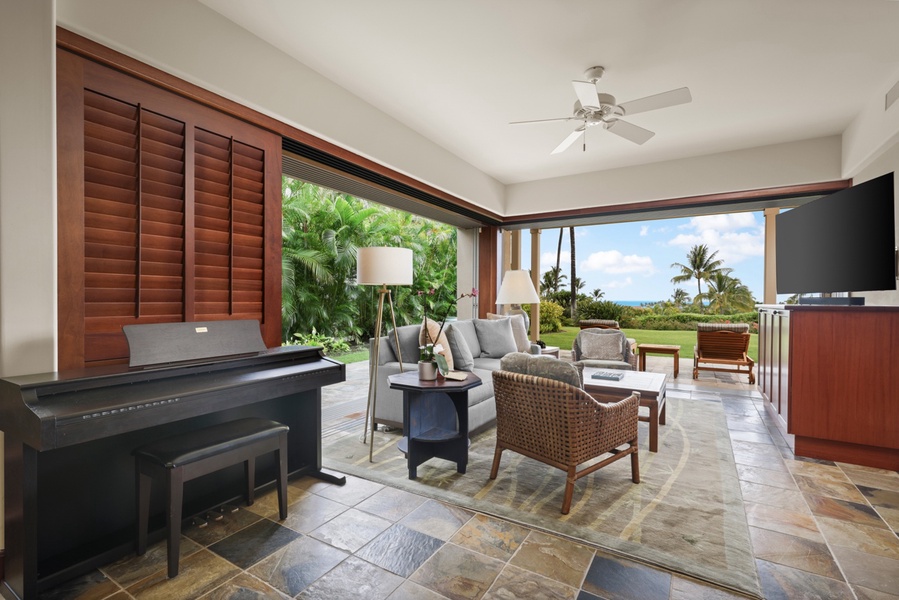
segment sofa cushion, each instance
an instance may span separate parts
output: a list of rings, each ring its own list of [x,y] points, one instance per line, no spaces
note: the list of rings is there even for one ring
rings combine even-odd
[[[445,332],[453,358],[454,370],[471,371],[474,366],[474,359],[464,335],[456,327],[456,323],[452,323],[446,326]]]
[[[511,352],[518,352],[512,332],[511,321],[507,319],[496,320],[482,319],[475,319],[474,323],[481,350],[480,357],[501,358]]]
[[[501,315],[492,313],[488,313],[486,318],[494,320],[509,318],[512,329],[513,336],[516,346],[517,352],[528,352],[530,348],[530,342],[528,338],[528,334],[524,319],[521,314],[507,315]]]
[[[624,350],[622,342],[625,340],[625,336],[619,333],[618,335],[604,335],[598,334],[582,335],[580,340],[582,355],[582,359],[591,359],[624,361]]]
[[[583,365],[579,363],[570,363],[566,361],[562,361],[550,356],[532,355],[517,352],[505,356],[501,361],[501,370],[508,371],[556,380],[579,388],[583,388]]]
[[[500,363],[501,359],[497,358],[482,357],[474,358],[474,371],[486,371],[488,374],[495,370],[500,369]]]
[[[443,355],[446,360],[448,369],[453,370],[455,364],[444,326],[441,331],[441,324],[429,318],[425,318],[422,324],[419,335],[419,348],[433,343],[437,354]]]
[[[417,325],[399,326],[396,331],[402,353],[402,362],[407,364],[409,363],[418,363],[420,353],[418,340],[421,328]],[[387,342],[390,348],[393,353],[394,359],[398,360],[399,356],[393,330],[387,334]]]
[[[473,320],[459,320],[452,323],[455,332],[461,333],[468,347],[472,357],[476,358],[481,355],[481,348]]]

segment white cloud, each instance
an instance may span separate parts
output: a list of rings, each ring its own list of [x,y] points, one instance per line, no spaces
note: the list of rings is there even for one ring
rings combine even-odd
[[[710,215],[691,218],[688,224],[679,227],[679,229],[692,229],[692,232],[678,234],[668,242],[670,246],[682,247],[687,252],[693,245],[706,244],[712,252],[718,251],[716,258],[724,261],[726,268],[749,258],[764,256],[764,226],[757,222],[753,213],[737,213],[724,215]]]
[[[556,252],[543,252],[541,255],[540,262],[541,268],[549,269],[555,267],[556,263]],[[560,255],[560,266],[565,273],[567,271],[566,265],[570,265],[570,251],[562,251]]]
[[[651,256],[625,255],[616,250],[591,253],[589,257],[580,263],[579,268],[585,271],[597,271],[610,274],[634,273],[645,275],[651,275],[655,270]]]
[[[603,285],[601,289],[620,289],[625,288],[631,286],[633,282],[631,277],[627,277],[623,280],[617,280],[609,282]]]
[[[648,235],[649,227],[650,226],[643,225],[645,226],[641,226],[639,234],[640,236],[644,237]]]

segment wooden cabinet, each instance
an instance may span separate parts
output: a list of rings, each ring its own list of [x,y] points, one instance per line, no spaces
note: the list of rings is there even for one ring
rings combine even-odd
[[[759,387],[766,400],[766,408],[786,436],[789,429],[789,401],[788,392],[789,370],[789,336],[790,314],[783,306],[771,305],[759,306]]]
[[[899,469],[899,373],[895,357],[899,355],[899,307],[860,306],[766,306],[760,306],[760,388],[767,401],[768,412],[793,436],[794,451],[799,456],[838,461],[894,470]]]

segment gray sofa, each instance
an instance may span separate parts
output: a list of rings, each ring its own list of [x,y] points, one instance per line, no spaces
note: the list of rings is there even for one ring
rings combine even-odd
[[[519,345],[512,334],[511,319],[490,320],[472,319],[449,322],[445,328],[454,363],[454,370],[471,371],[481,378],[483,384],[468,391],[469,407],[469,432],[475,432],[494,425],[496,417],[492,372],[499,369],[501,357],[509,352],[518,351]],[[403,416],[402,391],[390,389],[387,377],[400,372],[393,331],[381,338],[377,384],[377,397],[374,422],[392,427],[402,428]],[[419,355],[419,325],[410,325],[397,328],[404,370],[417,372],[417,363]],[[504,326],[497,321],[510,321]]]

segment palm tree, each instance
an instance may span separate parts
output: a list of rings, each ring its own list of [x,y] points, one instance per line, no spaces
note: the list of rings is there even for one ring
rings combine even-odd
[[[599,300],[603,298],[604,296],[604,292],[599,288],[595,288],[591,293],[592,298],[595,300]]]
[[[570,233],[570,275],[571,289],[570,312],[571,319],[576,319],[577,307],[577,293],[578,289],[577,284],[579,280],[576,274],[576,261],[575,238],[575,230],[574,226],[569,227]]]
[[[558,292],[561,285],[567,278],[567,276],[561,273],[561,267],[554,267],[543,273],[541,285],[541,289],[545,295],[552,293]]]
[[[731,269],[723,269],[713,273],[708,282],[709,288],[708,292],[696,297],[693,303],[707,301],[710,311],[717,314],[729,314],[734,312],[749,311],[753,310],[755,302],[749,289],[737,278],[729,276]]]
[[[671,298],[671,302],[677,307],[681,307],[690,302],[690,298],[688,293],[681,288],[676,288]]]
[[[704,244],[700,244],[692,247],[688,253],[687,258],[687,264],[683,264],[675,262],[671,264],[671,268],[677,268],[681,269],[681,273],[671,278],[671,283],[683,283],[695,278],[697,282],[698,296],[702,295],[701,282],[706,281],[716,272],[722,269],[723,261],[715,259],[718,252],[716,251],[710,254],[708,246]]]

